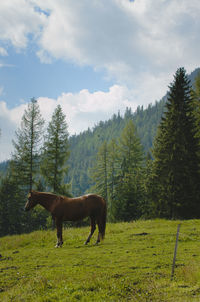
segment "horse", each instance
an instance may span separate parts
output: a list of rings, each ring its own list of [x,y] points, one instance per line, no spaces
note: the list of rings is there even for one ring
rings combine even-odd
[[[81,220],[87,217],[90,217],[91,227],[90,234],[85,242],[86,246],[89,242],[96,228],[96,222],[98,226],[98,235],[96,243],[97,244],[104,239],[105,235],[106,223],[106,219],[107,209],[105,200],[101,196],[94,194],[90,194],[74,198],[70,198],[60,195],[56,195],[52,193],[47,192],[43,192],[31,191],[28,195],[28,199],[25,205],[25,211],[28,211],[35,207],[38,203],[51,213],[52,217],[55,222],[57,230],[57,243],[55,247],[60,247],[63,245],[62,228],[63,221],[76,221]]]

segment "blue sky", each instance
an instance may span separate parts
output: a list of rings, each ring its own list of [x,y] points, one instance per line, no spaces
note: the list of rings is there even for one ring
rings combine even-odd
[[[119,111],[123,112],[127,106],[135,110],[138,105],[147,105],[160,99],[166,92],[175,72],[178,67],[184,66],[189,73],[200,66],[199,58],[200,48],[200,0],[137,0],[133,1],[125,0],[83,0],[79,1],[69,0],[7,0],[0,2],[0,113],[1,143],[0,161],[9,158],[12,151],[12,141],[15,131],[19,126],[25,108],[32,97],[37,98],[43,116],[48,123],[56,106],[60,103],[66,116],[70,134],[77,133],[93,126],[101,120],[106,120]]]
[[[9,108],[11,108],[29,100],[33,97],[37,98],[47,96],[50,98],[57,98],[62,92],[67,91],[74,93],[76,93],[83,89],[87,88],[91,92],[99,90],[106,91],[114,82],[104,79],[104,72],[100,71],[95,72],[91,66],[83,66],[85,67],[78,66],[69,62],[64,62],[60,59],[56,59],[48,64],[42,63],[34,51],[30,47],[24,51],[16,53],[15,48],[11,47],[7,50],[8,55],[3,60],[4,65],[0,71],[0,82],[3,89],[1,96],[1,98],[5,99]]]

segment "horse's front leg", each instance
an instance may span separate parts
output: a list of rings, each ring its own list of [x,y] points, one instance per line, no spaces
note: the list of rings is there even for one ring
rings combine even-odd
[[[56,217],[56,221],[57,235],[57,243],[55,247],[61,247],[63,243],[62,234],[62,220],[57,218]]]

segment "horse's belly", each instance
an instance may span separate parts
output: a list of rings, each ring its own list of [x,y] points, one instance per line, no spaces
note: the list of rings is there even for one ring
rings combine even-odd
[[[82,207],[78,208],[80,207],[71,207],[69,210],[69,208],[64,212],[63,210],[63,220],[68,221],[76,221],[81,220],[88,216],[88,214],[86,210]]]
[[[83,215],[76,215],[72,216],[70,220],[73,221],[77,221],[82,220],[87,216]]]
[[[82,215],[66,215],[63,217],[63,221],[77,221],[82,220],[86,217],[88,216]]]

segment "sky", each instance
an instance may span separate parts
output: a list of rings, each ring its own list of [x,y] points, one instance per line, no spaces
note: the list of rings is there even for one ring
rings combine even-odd
[[[0,162],[9,159],[13,150],[12,139],[15,139],[15,130],[20,127],[21,118],[28,103],[32,97],[37,99],[43,117],[48,124],[56,107],[60,103],[65,114],[70,135],[79,133],[96,124],[101,120],[106,120],[119,111],[123,114],[127,106],[131,107],[134,112],[141,104],[145,107],[149,104],[161,99],[166,93],[176,71],[180,67],[185,67],[188,73],[200,66],[199,58],[200,48],[200,0],[83,0],[79,1],[69,0],[7,0],[0,2],[0,127],[1,131],[0,144]]]

